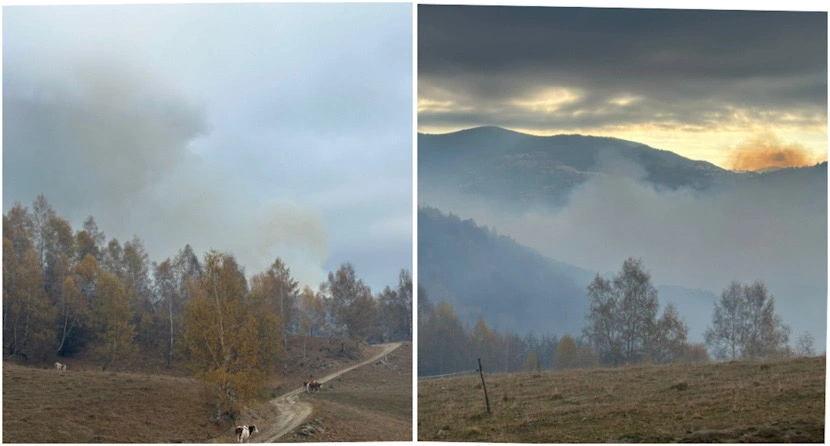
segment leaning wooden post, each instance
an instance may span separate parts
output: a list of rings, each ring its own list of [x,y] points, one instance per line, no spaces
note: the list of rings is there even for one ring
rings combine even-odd
[[[489,403],[489,399],[487,393],[486,386],[483,374],[483,370],[481,360],[482,359],[478,358],[479,370],[482,382],[484,392],[485,396],[485,400],[488,414],[491,413]]]

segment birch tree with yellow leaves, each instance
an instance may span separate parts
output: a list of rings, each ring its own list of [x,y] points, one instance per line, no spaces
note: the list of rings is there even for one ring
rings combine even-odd
[[[212,417],[214,422],[218,422],[223,418],[234,419],[241,405],[255,396],[270,374],[274,372],[282,351],[280,318],[268,310],[268,304],[262,295],[249,293],[244,274],[231,254],[211,251],[205,255],[202,276],[189,281],[191,299],[186,304],[184,313],[185,327],[182,346],[188,367],[196,378],[213,386],[217,389]]]
[[[130,302],[123,285],[117,276],[99,268],[97,275],[97,285],[95,290],[96,298],[93,304],[93,308],[97,337],[99,341],[98,351],[103,370],[107,369],[120,357],[127,353],[133,352],[135,348],[133,341],[136,335],[135,326],[131,323],[132,313],[130,309]]]

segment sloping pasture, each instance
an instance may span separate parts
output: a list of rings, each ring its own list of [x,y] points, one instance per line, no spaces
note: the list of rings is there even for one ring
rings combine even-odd
[[[28,367],[6,362],[3,366],[3,442],[53,443],[96,442],[112,443],[185,442],[203,442],[220,433],[224,427],[211,425],[208,420],[204,385],[190,378],[135,373],[69,369],[63,372],[52,369]]]
[[[429,441],[543,442],[547,443],[570,442],[657,442],[824,442],[825,357],[812,357],[760,362],[741,362],[631,367],[555,372],[485,375],[492,413],[487,414],[481,381],[478,375],[423,381],[418,382],[418,439]]]

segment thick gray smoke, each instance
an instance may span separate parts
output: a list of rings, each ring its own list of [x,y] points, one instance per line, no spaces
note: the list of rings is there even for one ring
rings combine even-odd
[[[717,295],[734,279],[746,283],[762,279],[776,299],[776,310],[792,328],[792,342],[801,332],[810,331],[815,336],[819,350],[823,348],[826,328],[827,264],[827,204],[824,183],[817,177],[781,177],[777,180],[748,181],[704,193],[684,189],[658,192],[652,185],[642,181],[645,176],[639,166],[606,156],[602,173],[573,192],[567,205],[560,209],[538,208],[517,215],[485,201],[428,192],[428,185],[421,185],[421,201],[496,229],[552,258],[603,274],[618,271],[626,257],[641,257],[657,285],[673,285],[710,291]],[[710,324],[710,318],[705,321],[687,321]]]
[[[288,201],[272,201],[261,204],[239,179],[246,174],[203,162],[197,151],[199,140],[212,130],[205,109],[196,98],[188,97],[180,87],[153,76],[152,72],[113,54],[91,58],[68,56],[58,65],[51,59],[49,66],[64,66],[61,73],[43,72],[35,59],[4,67],[3,121],[3,189],[4,213],[17,201],[27,205],[42,192],[60,215],[68,218],[76,230],[87,215],[92,215],[109,238],[115,237],[124,242],[136,234],[144,241],[152,260],[162,260],[189,243],[200,253],[212,248],[232,252],[249,273],[261,272],[280,255],[300,282],[314,286],[324,279],[323,265],[327,258],[327,232],[319,211]]]

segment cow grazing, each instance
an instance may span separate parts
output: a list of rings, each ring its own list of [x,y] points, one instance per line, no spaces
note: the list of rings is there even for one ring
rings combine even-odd
[[[240,441],[240,444],[243,440],[248,438],[250,434],[247,426],[237,426],[235,430],[236,435],[239,443]]]
[[[235,430],[237,437],[239,443],[243,442],[243,441],[247,442],[249,437],[254,433],[258,432],[256,425],[247,425],[245,426],[237,426]]]
[[[322,386],[322,384],[318,382],[314,381],[311,381],[306,383],[306,389],[307,393],[312,391],[317,392]]]
[[[58,362],[57,361],[54,365],[57,370],[61,371],[65,371],[66,369],[66,364],[62,364]]]

